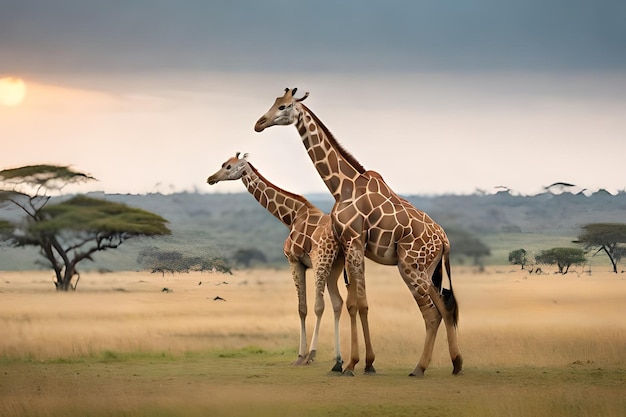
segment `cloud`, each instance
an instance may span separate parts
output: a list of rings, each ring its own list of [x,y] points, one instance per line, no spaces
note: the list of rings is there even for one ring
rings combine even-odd
[[[281,0],[224,2],[188,0],[174,2],[139,0],[123,2],[89,2],[62,0],[51,2],[21,0],[4,5],[0,18],[0,52],[4,71],[44,71],[48,72],[178,70],[184,69],[218,71],[395,71],[399,72],[433,70],[461,71],[472,70],[626,70],[626,24],[626,3],[612,0],[586,1],[544,1],[532,0],[521,2],[492,0],[464,1],[335,1],[297,2]]]

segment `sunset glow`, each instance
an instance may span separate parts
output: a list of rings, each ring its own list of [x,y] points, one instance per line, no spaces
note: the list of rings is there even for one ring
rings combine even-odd
[[[3,78],[0,78],[0,105],[11,107],[15,107],[22,103],[26,95],[26,84],[22,79],[14,77],[7,77]]]

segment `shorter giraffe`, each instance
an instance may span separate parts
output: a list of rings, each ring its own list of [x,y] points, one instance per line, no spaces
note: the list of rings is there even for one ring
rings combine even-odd
[[[333,306],[335,333],[335,354],[336,362],[332,371],[341,372],[343,363],[340,352],[339,323],[343,301],[339,293],[337,282],[344,265],[344,258],[339,245],[333,234],[330,216],[324,213],[302,196],[288,192],[276,186],[263,177],[247,159],[247,153],[240,159],[238,151],[235,156],[228,159],[217,172],[208,178],[208,184],[213,185],[220,181],[235,180],[241,179],[248,190],[260,204],[291,230],[284,244],[284,253],[288,260],[298,296],[298,307],[300,319],[300,339],[298,355],[295,365],[310,364],[315,358],[320,325],[324,307],[324,289],[327,285]],[[312,268],[315,276],[315,306],[316,322],[308,354],[306,348],[307,343],[306,324],[307,307],[306,292],[306,272],[307,268]]]

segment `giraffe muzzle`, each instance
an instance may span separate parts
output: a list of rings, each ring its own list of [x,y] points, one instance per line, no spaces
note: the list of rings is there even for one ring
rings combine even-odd
[[[257,121],[254,127],[254,130],[257,132],[262,132],[265,128],[266,127],[265,125],[267,121],[267,118],[263,117]]]

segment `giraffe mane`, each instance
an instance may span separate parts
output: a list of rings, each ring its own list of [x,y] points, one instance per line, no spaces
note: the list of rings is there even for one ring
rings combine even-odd
[[[339,154],[355,169],[361,174],[365,173],[366,169],[361,165],[353,155],[349,152],[338,142],[330,131],[322,122],[308,107],[301,103],[300,104],[312,117],[331,143],[334,148],[338,150]]]
[[[284,194],[292,198],[301,202],[309,207],[314,207],[312,203],[309,202],[306,198],[301,195],[293,193],[275,185],[264,177],[253,164],[248,161],[248,164],[250,168],[264,183],[278,191],[279,193]]]

